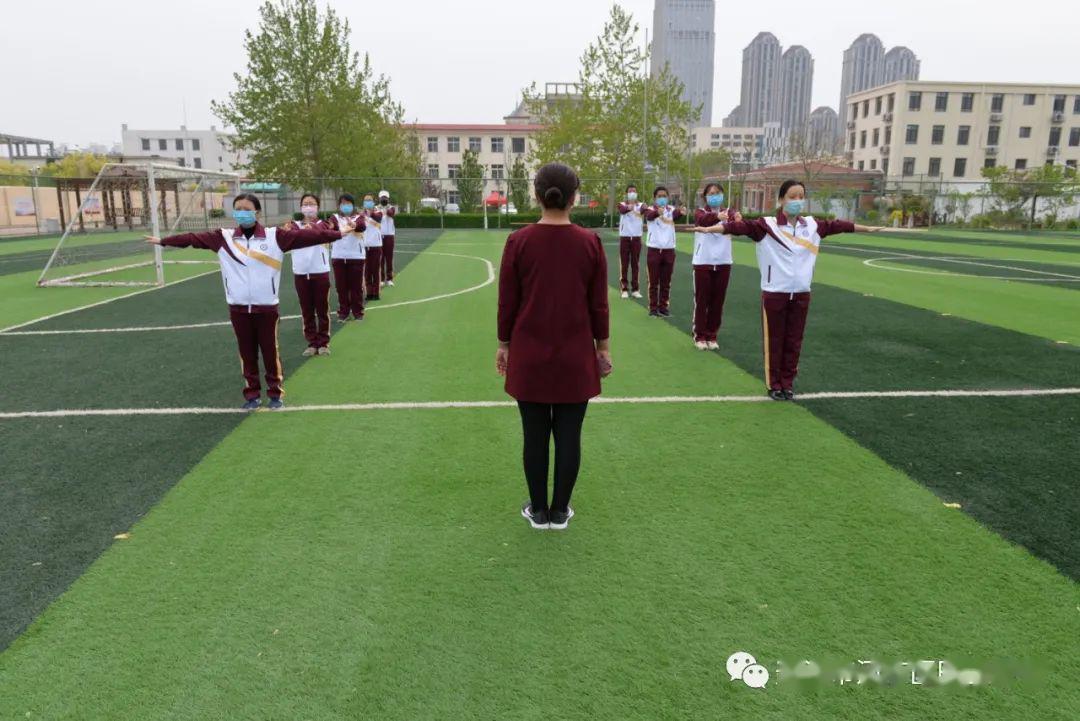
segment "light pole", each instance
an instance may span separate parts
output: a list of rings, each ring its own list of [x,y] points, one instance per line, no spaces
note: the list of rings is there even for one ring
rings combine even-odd
[[[31,168],[32,182],[32,202],[34,207],[35,227],[35,234],[40,235],[41,231],[40,222],[40,210],[38,198],[38,175],[40,171],[40,166],[35,166]]]

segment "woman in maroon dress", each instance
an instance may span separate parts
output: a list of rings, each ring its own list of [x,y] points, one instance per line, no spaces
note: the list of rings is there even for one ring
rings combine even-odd
[[[574,512],[569,503],[580,465],[582,425],[589,399],[600,394],[600,379],[611,372],[606,258],[598,234],[571,223],[570,214],[579,185],[577,174],[566,165],[551,162],[538,170],[533,187],[544,212],[540,221],[510,234],[504,249],[499,282],[497,371],[506,377],[505,391],[518,401],[524,436],[523,462],[530,498],[520,511],[534,528],[565,529]],[[553,435],[555,447],[554,493],[549,505],[547,490],[550,442]]]

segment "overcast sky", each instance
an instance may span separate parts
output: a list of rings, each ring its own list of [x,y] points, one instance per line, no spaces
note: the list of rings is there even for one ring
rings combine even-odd
[[[242,29],[256,25],[259,0],[93,0],[4,0],[0,62],[4,86],[0,109],[0,131],[77,144],[119,142],[122,122],[134,128],[176,128],[183,122],[185,104],[189,128],[221,124],[210,112],[209,101],[224,98],[233,87],[232,72],[245,69]],[[714,125],[738,103],[741,51],[760,30],[772,31],[784,45],[803,44],[815,56],[814,106],[838,104],[842,52],[861,32],[875,32],[887,46],[908,45],[922,61],[922,79],[1080,83],[1080,64],[1077,60],[1080,19],[1075,0],[1026,0],[1022,3],[956,2],[945,0],[818,0],[783,4],[718,0]],[[376,70],[391,77],[394,94],[404,104],[409,119],[424,122],[498,122],[511,111],[528,83],[575,80],[581,51],[600,31],[611,4],[602,0],[455,0],[332,0],[335,9],[352,22],[354,49],[370,53]],[[653,0],[623,0],[645,31],[652,23]]]

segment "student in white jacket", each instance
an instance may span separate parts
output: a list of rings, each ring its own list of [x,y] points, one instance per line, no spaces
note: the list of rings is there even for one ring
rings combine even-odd
[[[715,233],[696,232],[692,263],[693,267],[694,308],[692,326],[695,345],[699,350],[715,350],[719,348],[718,337],[733,262],[732,253],[732,240],[730,235]],[[721,186],[716,183],[707,183],[702,193],[703,207],[695,210],[695,226],[709,228],[725,220],[732,221],[741,220],[741,216],[732,209],[724,207],[724,195]]]

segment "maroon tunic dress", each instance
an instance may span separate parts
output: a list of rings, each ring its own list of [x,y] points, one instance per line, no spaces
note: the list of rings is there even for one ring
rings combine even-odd
[[[519,401],[546,403],[582,403],[600,394],[600,375],[594,341],[608,339],[609,321],[606,257],[598,234],[576,225],[533,224],[512,233],[505,244],[500,273],[498,311],[498,339],[510,343],[505,388],[507,393]]]

